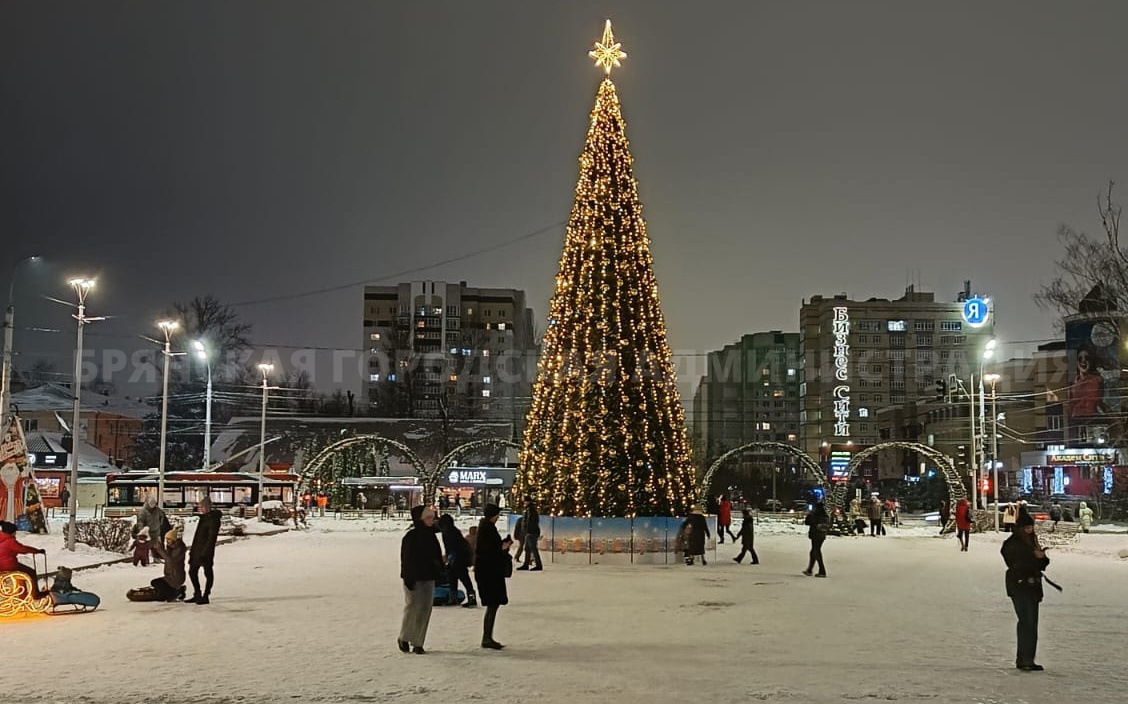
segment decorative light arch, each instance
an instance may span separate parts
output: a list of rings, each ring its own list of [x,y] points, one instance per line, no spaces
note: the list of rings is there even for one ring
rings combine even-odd
[[[298,494],[308,485],[310,479],[320,472],[325,463],[336,453],[356,445],[371,444],[375,447],[392,447],[415,469],[422,483],[424,501],[434,497],[440,476],[444,470],[465,455],[476,450],[488,447],[504,446],[520,451],[522,446],[510,440],[499,438],[487,438],[468,442],[458,446],[449,452],[434,466],[429,466],[408,446],[402,442],[377,435],[357,435],[337,441],[324,448],[307,464],[303,466]]]
[[[708,497],[714,475],[720,469],[722,465],[741,454],[769,451],[789,456],[797,459],[801,467],[812,474],[820,485],[825,488],[829,487],[829,483],[823,470],[819,464],[808,455],[793,446],[775,442],[752,442],[727,451],[715,460],[710,466],[701,480],[698,487],[699,497]]]
[[[883,450],[897,449],[915,452],[924,455],[935,462],[939,466],[947,484],[950,501],[954,504],[963,498],[967,498],[967,492],[962,480],[955,468],[954,462],[950,456],[930,446],[915,442],[901,441],[889,441],[868,447],[854,455],[849,463],[846,481],[836,487],[829,499],[828,508],[845,508],[848,481],[855,476],[862,463],[870,457]]]

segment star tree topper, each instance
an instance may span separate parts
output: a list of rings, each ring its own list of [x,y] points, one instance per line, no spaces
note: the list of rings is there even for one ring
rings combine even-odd
[[[602,67],[606,75],[610,74],[612,69],[621,67],[620,60],[627,57],[626,53],[621,50],[621,43],[615,43],[611,22],[608,18],[605,25],[602,40],[595,42],[593,50],[589,52],[589,57],[594,59],[596,67]]]

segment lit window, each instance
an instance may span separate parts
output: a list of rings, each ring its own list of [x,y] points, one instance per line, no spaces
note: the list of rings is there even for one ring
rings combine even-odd
[[[458,381],[458,377],[456,374],[452,374],[449,378],[451,382],[456,382]]]
[[[482,380],[483,384],[487,384],[491,383],[491,377],[489,376],[484,376]]]
[[[490,350],[485,348],[482,352],[482,356],[487,357],[491,356],[490,355]]]
[[[500,330],[505,330],[506,328],[506,323],[500,321],[497,325],[497,329]]]
[[[787,376],[789,377],[793,377],[797,374],[795,369],[788,369],[787,372]]]
[[[370,340],[373,341],[377,341],[381,339],[381,334],[379,333],[371,333],[370,336]]]
[[[462,350],[462,354],[465,356],[470,356],[472,352],[470,349],[464,348]]]
[[[459,354],[459,348],[450,348],[450,353],[451,355],[455,355]]]
[[[771,425],[769,422],[765,422],[763,423],[762,424],[762,429],[765,430],[771,430]]]
[[[485,389],[481,392],[483,397],[490,397],[491,393],[490,389]]]
[[[370,382],[378,382],[380,377],[381,376],[377,373],[372,373],[374,374],[370,374]]]
[[[485,325],[485,329],[489,331],[492,327],[492,323],[486,323]]]
[[[396,380],[396,375],[394,374],[389,374],[387,378],[388,382],[395,382]]]
[[[869,414],[868,408],[858,408],[857,414],[859,418],[868,418]]]
[[[473,314],[473,309],[471,308],[467,308],[466,313],[468,316]]]
[[[420,319],[417,323],[417,328],[421,328],[425,327],[425,321]]]
[[[788,434],[787,436],[787,440],[791,442],[796,442],[797,438],[796,434]]]

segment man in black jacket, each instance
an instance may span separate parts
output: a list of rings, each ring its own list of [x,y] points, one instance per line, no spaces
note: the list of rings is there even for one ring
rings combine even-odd
[[[530,499],[523,517],[525,556],[525,560],[522,566],[517,570],[528,571],[543,571],[543,566],[538,546],[540,534],[539,515],[534,502]],[[535,560],[535,567],[529,567]]]
[[[1043,597],[1042,572],[1049,565],[1049,560],[1037,542],[1035,534],[1035,521],[1023,508],[1017,517],[1015,532],[1002,544],[1001,553],[1007,566],[1005,579],[1007,595],[1011,598],[1018,621],[1016,630],[1017,642],[1016,667],[1024,671],[1043,671],[1043,667],[1035,662],[1038,632],[1039,605]]]
[[[416,654],[425,654],[424,645],[433,605],[435,581],[440,577],[442,566],[442,553],[433,526],[436,513],[430,508],[416,506],[411,509],[412,527],[403,538],[401,545],[401,577],[404,586],[405,604],[400,634],[397,643],[400,650],[406,653],[410,649]]]
[[[221,524],[222,516],[221,512],[212,508],[211,499],[205,496],[198,503],[197,510],[200,515],[189,554],[189,575],[194,591],[193,597],[188,602],[203,605],[210,604],[209,598],[214,582],[213,564],[216,544]],[[206,580],[204,590],[201,594],[198,573],[202,566]]]

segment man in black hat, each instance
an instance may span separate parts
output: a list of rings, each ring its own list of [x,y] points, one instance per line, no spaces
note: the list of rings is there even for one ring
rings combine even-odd
[[[1043,671],[1043,667],[1035,662],[1038,633],[1039,605],[1043,598],[1042,573],[1050,562],[1038,543],[1035,533],[1035,521],[1024,508],[1017,517],[1015,532],[1002,544],[1001,553],[1007,566],[1006,583],[1007,594],[1012,600],[1017,618],[1017,644],[1016,667],[1024,671]]]

